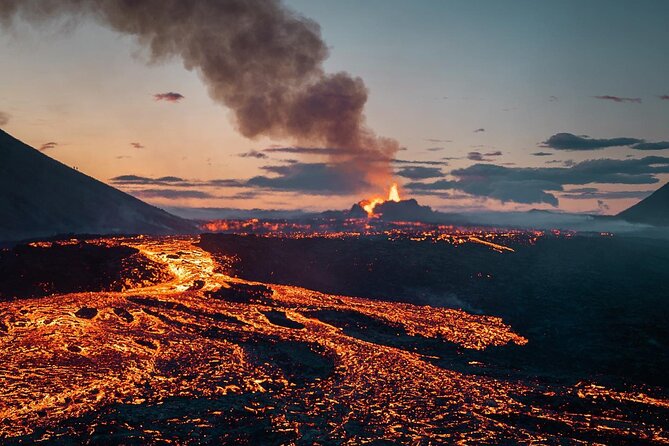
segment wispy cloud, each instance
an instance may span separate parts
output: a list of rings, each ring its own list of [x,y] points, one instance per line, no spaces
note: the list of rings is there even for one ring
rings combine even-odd
[[[337,155],[356,154],[360,152],[353,149],[321,147],[306,147],[293,146],[289,147],[272,147],[264,149],[263,151],[269,153],[287,153],[296,154],[319,155]]]
[[[424,160],[409,160],[399,159],[395,159],[391,161],[396,164],[419,165],[437,165],[446,166],[450,164],[446,161]]]
[[[245,158],[249,158],[264,159],[268,158],[267,154],[257,150],[249,150],[249,151],[242,153],[238,154],[239,157]]]
[[[167,92],[165,93],[158,93],[154,94],[154,100],[159,101],[165,101],[169,102],[176,103],[185,98],[182,94],[174,92]]]
[[[130,144],[133,148],[138,149],[142,149],[146,147],[142,144],[138,142],[131,142]]]
[[[534,156],[540,156],[538,157],[545,156],[550,156],[554,154],[550,152],[538,151],[540,152],[535,152],[530,154]]]
[[[245,186],[284,191],[294,191],[309,194],[320,194],[347,195],[372,187],[365,179],[363,175],[353,175],[349,174],[359,168],[355,163],[351,163],[348,170],[342,168],[341,164],[336,165],[325,163],[295,163],[295,164],[261,167],[272,176],[260,175],[246,181]]]
[[[54,148],[59,145],[57,144],[59,143],[51,141],[43,144],[40,146],[39,151],[41,151],[43,152]]]
[[[649,142],[636,144],[631,148],[638,150],[660,150],[669,149],[669,141],[662,141],[658,142]]]
[[[475,129],[474,132],[475,133],[485,132],[485,129],[483,128],[477,128],[479,129]]]
[[[494,161],[489,157],[497,157],[502,155],[502,151],[496,151],[484,153],[477,151],[472,151],[467,154],[467,159],[475,161]]]
[[[143,198],[161,198],[177,200],[178,199],[199,199],[214,198],[213,195],[205,191],[189,189],[144,189],[140,190],[132,191],[132,195]]]
[[[591,199],[643,199],[650,195],[654,191],[603,191],[597,188],[578,188],[574,189],[568,190],[561,194],[561,198],[582,200]]]
[[[0,111],[0,126],[4,126],[4,125],[8,124],[9,121],[11,117],[8,113]]]
[[[452,142],[452,140],[446,139],[428,138],[426,138],[423,140],[428,142],[435,143],[448,143]]]
[[[156,178],[152,178],[130,174],[113,177],[109,180],[112,184],[121,185],[175,185],[186,186],[193,184],[179,177],[173,176],[165,176]]]
[[[642,99],[640,98],[622,97],[610,95],[601,95],[599,96],[593,96],[594,98],[602,100],[606,100],[621,103],[627,102],[628,103],[641,103]]]
[[[611,147],[629,146],[644,142],[644,140],[635,138],[621,137],[606,139],[596,139],[585,136],[579,136],[569,133],[556,133],[542,143],[543,147],[549,147],[556,150],[566,150],[570,151],[587,150],[596,150]]]
[[[669,95],[661,95],[660,94],[659,99],[664,100],[669,100]]]
[[[408,167],[403,167],[396,171],[396,175],[406,178],[414,180],[424,179],[439,178],[444,176],[440,168],[435,167],[413,166],[406,166]]]
[[[598,150],[611,147],[629,147],[635,150],[644,150],[644,151],[669,149],[669,141],[648,142],[643,139],[623,137],[595,139],[584,135],[579,136],[569,133],[557,133],[549,138],[540,145],[543,147],[548,147],[556,150],[579,151]]]

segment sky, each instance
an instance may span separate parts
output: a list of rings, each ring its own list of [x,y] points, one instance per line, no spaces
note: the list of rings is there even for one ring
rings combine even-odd
[[[638,201],[669,180],[669,26],[669,1],[505,1],[287,0],[284,7],[317,23],[329,55],[322,64],[326,73],[346,72],[363,80],[369,94],[364,109],[365,125],[400,148],[384,161],[391,170],[391,177],[368,175],[368,170],[383,169],[379,161],[354,168],[329,152],[342,147],[317,145],[270,131],[248,138],[238,124],[239,111],[215,95],[199,69],[188,70],[180,56],[151,61],[151,53],[132,36],[121,34],[92,20],[71,21],[66,16],[47,22],[27,22],[20,18],[0,29],[0,128],[63,163],[159,206],[300,209],[314,210],[344,208],[371,195],[382,195],[393,180],[399,182],[403,198],[413,197],[440,210],[524,210],[536,208],[575,212],[614,214]]]

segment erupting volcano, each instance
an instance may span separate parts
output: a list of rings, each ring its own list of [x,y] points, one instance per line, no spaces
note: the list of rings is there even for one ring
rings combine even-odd
[[[376,197],[363,200],[353,205],[347,216],[357,218],[365,217],[369,220],[374,219],[374,220],[415,222],[434,222],[438,220],[440,216],[429,207],[421,205],[414,199],[401,200],[397,183],[393,183],[389,190],[387,199]]]
[[[386,201],[398,202],[402,201],[400,199],[397,183],[393,183],[389,190],[387,200],[385,200],[379,197],[375,197],[370,199],[366,199],[359,202],[358,205],[364,209],[370,219],[371,218],[377,216],[375,213],[376,206],[385,203]]]

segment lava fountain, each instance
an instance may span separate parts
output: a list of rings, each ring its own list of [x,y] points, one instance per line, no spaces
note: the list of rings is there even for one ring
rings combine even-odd
[[[376,216],[374,210],[376,206],[387,201],[400,202],[400,198],[397,183],[393,183],[390,188],[387,200],[382,199],[384,198],[377,197],[363,200],[358,203],[367,213],[369,218]]]

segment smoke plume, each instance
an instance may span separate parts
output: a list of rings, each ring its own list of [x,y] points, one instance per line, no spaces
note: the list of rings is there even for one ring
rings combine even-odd
[[[287,8],[278,0],[140,0],[0,0],[0,22],[8,27],[17,19],[36,24],[64,18],[70,21],[91,20],[120,33],[133,36],[147,49],[152,63],[176,57],[181,59],[186,69],[198,71],[212,98],[231,109],[239,132],[249,138],[264,136],[307,146],[312,145],[343,150],[330,155],[330,161],[348,174],[364,178],[370,183],[387,182],[390,174],[389,162],[399,147],[394,140],[377,137],[365,124],[364,108],[368,92],[363,80],[343,72],[329,74],[324,72],[323,63],[328,56],[328,49],[321,36],[319,25]]]

